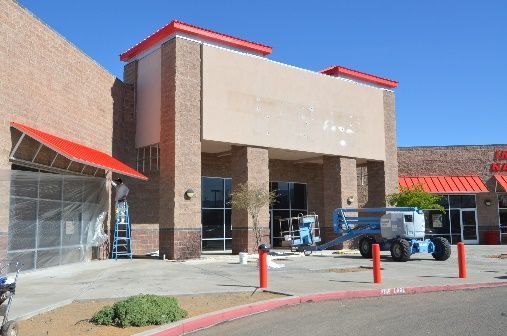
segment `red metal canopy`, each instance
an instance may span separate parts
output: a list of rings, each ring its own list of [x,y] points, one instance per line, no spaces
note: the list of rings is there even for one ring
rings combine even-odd
[[[449,193],[472,192],[476,193],[479,192],[488,192],[488,189],[479,176],[403,176],[399,178],[399,186],[410,187],[418,184],[422,186],[425,191],[435,193]]]
[[[41,131],[16,122],[11,122],[11,126],[13,127],[70,160],[78,162],[82,164],[106,170],[110,170],[117,173],[145,180],[149,179],[142,174],[109,155],[97,150]]]
[[[507,175],[494,175],[494,176],[496,180],[498,185],[499,184],[507,193]]]

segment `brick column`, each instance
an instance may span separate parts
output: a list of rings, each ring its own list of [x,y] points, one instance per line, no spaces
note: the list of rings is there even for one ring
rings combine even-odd
[[[268,150],[264,148],[249,147],[243,146],[232,146],[231,168],[232,186],[233,193],[239,184],[245,184],[245,183],[257,185],[261,184],[269,191],[269,163]],[[233,254],[245,251],[252,252],[256,252],[257,248],[253,228],[253,222],[246,210],[240,210],[232,209],[232,250]],[[269,244],[269,207],[267,206],[260,211],[259,218],[259,224],[262,229],[263,243]]]
[[[333,210],[337,208],[350,207],[357,207],[357,172],[355,159],[345,158],[334,156],[324,156],[323,161],[323,192],[324,214],[320,219],[321,227],[321,235],[324,242],[330,241],[338,236],[334,233],[332,219]],[[353,201],[349,204],[346,199],[353,196]],[[349,246],[349,243],[344,246]],[[337,247],[342,249],[342,246]]]
[[[161,66],[161,108],[160,177],[159,246],[160,256],[165,254],[166,258],[175,259],[183,259],[199,257],[201,252],[201,146],[200,138],[201,119],[201,44],[179,38],[175,38],[162,45]],[[185,199],[185,190],[192,188],[196,195],[191,199]]]
[[[395,103],[395,97],[393,92],[385,90],[383,99],[384,109],[385,152],[385,161],[370,161],[367,163],[368,181],[368,201],[366,204],[367,207],[382,207],[386,205],[385,199],[387,195],[398,191],[398,160],[397,155],[396,132]]]

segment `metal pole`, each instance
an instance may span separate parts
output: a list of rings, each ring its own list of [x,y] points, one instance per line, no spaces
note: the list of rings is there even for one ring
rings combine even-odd
[[[374,283],[376,283],[380,284],[382,281],[381,271],[380,260],[380,248],[379,244],[372,244],[373,264],[373,273]]]
[[[459,274],[459,278],[463,278],[463,279],[467,277],[466,261],[465,250],[465,246],[463,242],[459,242],[457,245],[458,251],[458,258]]]

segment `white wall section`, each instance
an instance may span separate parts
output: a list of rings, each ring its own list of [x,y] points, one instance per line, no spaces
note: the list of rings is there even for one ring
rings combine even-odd
[[[143,147],[159,143],[160,139],[161,87],[161,49],[159,49],[143,58],[138,61],[138,70],[136,100],[136,137],[135,142],[137,148]]]

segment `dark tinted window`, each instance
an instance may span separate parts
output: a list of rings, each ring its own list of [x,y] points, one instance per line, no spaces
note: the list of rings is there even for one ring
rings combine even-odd
[[[503,194],[505,195],[498,195],[498,198],[499,208],[507,208],[507,194]]]
[[[435,210],[424,211],[425,216],[426,232],[430,234],[449,234],[449,213],[443,213],[439,211]]]
[[[204,177],[206,178],[202,178],[202,208],[224,208],[224,184],[222,178],[210,178]]]
[[[449,195],[450,208],[475,208],[476,206],[475,200],[475,196],[473,195]]]
[[[224,179],[224,188],[225,206],[226,208],[230,208],[231,206],[230,202],[231,200],[230,193],[231,195],[231,179]]]
[[[211,238],[223,238],[224,234],[224,212],[221,208],[220,210],[216,209],[202,209],[202,239]]]
[[[272,207],[275,209],[289,209],[290,204],[289,199],[290,192],[289,191],[289,183],[285,182],[275,182],[271,184],[272,186],[272,190],[276,191],[277,196],[276,200],[273,204]]]
[[[304,210],[307,208],[306,203],[306,185],[304,184],[295,183],[290,186],[292,186],[291,191],[291,208],[294,209],[300,209]]]
[[[447,209],[449,206],[449,202],[448,195],[438,195],[442,197],[437,201],[437,205],[438,204],[442,206]]]

